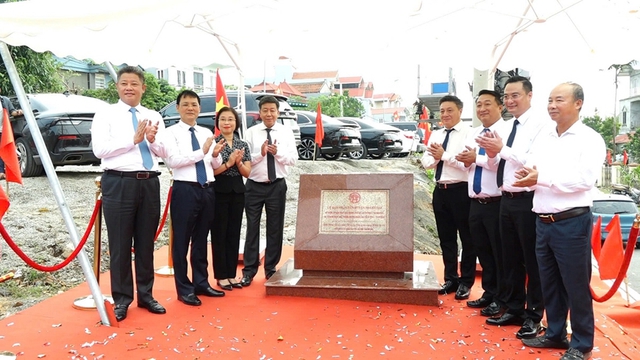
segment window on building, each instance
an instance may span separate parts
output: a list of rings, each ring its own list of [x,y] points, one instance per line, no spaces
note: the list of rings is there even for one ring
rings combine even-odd
[[[164,74],[164,70],[158,70],[157,73],[157,78],[160,79],[165,79]]]
[[[627,126],[627,113],[626,109],[627,108],[623,109],[622,116],[622,126]]]
[[[186,79],[185,72],[183,71],[177,70],[178,86],[185,86],[186,84]]]
[[[105,75],[103,74],[95,74],[95,89],[104,89],[106,88],[105,81]]]
[[[199,72],[194,72],[194,88],[202,90],[204,85],[203,78],[203,73]]]

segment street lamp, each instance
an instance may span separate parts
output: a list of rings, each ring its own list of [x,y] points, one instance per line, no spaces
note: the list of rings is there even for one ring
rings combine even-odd
[[[618,76],[629,76],[633,74],[634,70],[632,65],[636,64],[636,59],[624,64],[613,64],[608,68],[609,70],[614,69],[615,73],[615,77],[614,82],[615,86],[614,103],[614,110],[613,133],[613,140],[612,138],[613,145],[612,154],[612,158],[615,159],[616,153],[616,141],[618,116],[617,112],[618,94]]]

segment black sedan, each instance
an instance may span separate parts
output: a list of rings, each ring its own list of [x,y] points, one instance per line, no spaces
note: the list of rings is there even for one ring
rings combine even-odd
[[[297,111],[298,123],[300,127],[301,139],[301,144],[298,148],[299,158],[303,160],[310,160],[314,159],[314,149],[317,157],[320,153],[325,158],[329,160],[334,160],[339,158],[344,153],[355,151],[361,148],[360,134],[355,126],[351,125],[347,125],[329,116],[322,114],[322,120],[324,131],[324,136],[321,147],[317,149],[315,145],[316,123],[316,113],[308,111]]]
[[[350,158],[355,159],[365,158],[368,155],[375,159],[380,159],[388,155],[401,152],[403,148],[401,134],[401,130],[391,126],[363,119],[347,117],[337,118],[347,124],[356,124],[360,127],[360,131],[362,142],[361,148],[348,154]]]
[[[90,130],[95,112],[107,106],[106,102],[98,99],[76,95],[54,94],[27,94],[32,110],[54,166],[73,165],[100,165],[100,160],[94,155],[91,144],[91,134]],[[22,176],[27,177],[39,176],[44,173],[41,157],[36,148],[32,133],[28,127],[24,116],[18,116],[11,120]],[[19,109],[19,104],[16,98],[12,98],[15,107]]]

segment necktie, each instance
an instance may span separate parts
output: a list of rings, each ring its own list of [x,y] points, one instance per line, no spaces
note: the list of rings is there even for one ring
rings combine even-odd
[[[479,194],[481,191],[482,171],[483,171],[482,167],[476,165],[475,170],[473,182],[473,190],[475,194]],[[485,155],[485,150],[483,147],[479,147],[478,155]],[[490,130],[488,128],[484,128],[482,132],[481,131],[481,135],[485,133]]]
[[[207,177],[203,159],[195,163],[196,169],[196,173],[197,181],[200,185],[204,185],[207,181]],[[198,141],[195,135],[195,128],[190,126],[189,130],[191,133],[192,150],[199,150],[200,146]]]
[[[276,180],[276,176],[275,161],[274,155],[268,152],[267,155],[267,161],[268,179],[272,182]],[[272,140],[270,134],[271,128],[266,128],[267,134],[267,139],[269,144],[272,144]]]
[[[499,163],[499,166],[497,172],[497,183],[499,189],[503,184],[504,170],[504,169],[506,161],[507,160],[501,159]],[[516,119],[513,124],[512,130],[507,140],[506,146],[511,147],[513,143],[516,134],[517,126],[520,122]]]
[[[438,164],[437,164],[435,177],[436,181],[439,181],[442,174],[443,167],[444,161],[443,163],[442,158]],[[446,133],[447,133],[444,140],[442,146],[445,151],[446,149],[451,131],[455,130],[453,128],[451,129],[445,129]]]
[[[143,166],[148,170],[152,169],[153,165],[153,160],[148,146],[144,138],[143,141],[138,144],[141,154],[143,162]],[[138,120],[136,114],[136,109],[132,107],[129,111],[132,113],[132,121],[134,129],[134,133],[138,128]]]

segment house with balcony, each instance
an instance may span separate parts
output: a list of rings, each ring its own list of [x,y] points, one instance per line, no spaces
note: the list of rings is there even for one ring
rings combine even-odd
[[[374,94],[372,100],[373,106],[371,110],[371,116],[379,122],[384,122],[407,121],[407,110],[402,104],[402,100],[399,94],[392,93],[386,93],[382,94]]]
[[[332,93],[332,85],[338,80],[338,70],[332,70],[330,71],[298,72],[293,72],[289,83],[297,89],[308,98],[317,97],[323,95],[328,95]]]
[[[104,65],[95,63],[87,60],[79,60],[72,57],[54,57],[55,61],[61,64],[60,74],[66,86],[68,91],[75,93],[79,90],[90,89],[102,89],[107,87],[110,80],[112,80],[108,70]]]
[[[640,70],[632,70],[629,74],[630,78],[629,85],[630,86],[629,95],[627,98],[620,99],[618,106],[617,117],[617,126],[619,130],[618,133],[623,134],[636,131],[640,126]],[[616,137],[616,144],[619,145],[618,140]]]

